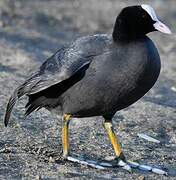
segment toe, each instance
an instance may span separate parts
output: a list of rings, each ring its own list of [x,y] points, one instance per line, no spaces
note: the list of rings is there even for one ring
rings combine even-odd
[[[102,170],[106,168],[101,165],[97,163],[99,162],[91,160],[85,160],[81,158],[68,156],[67,159],[67,160],[72,162],[77,163],[84,165],[86,165],[90,167],[98,169],[102,169]]]
[[[126,170],[131,173],[132,173],[132,169],[131,166],[124,161],[123,160],[119,160],[118,162],[118,166],[125,170]]]

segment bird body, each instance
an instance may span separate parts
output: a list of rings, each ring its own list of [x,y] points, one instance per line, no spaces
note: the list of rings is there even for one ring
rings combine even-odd
[[[118,16],[115,23],[112,35],[102,34],[79,38],[68,46],[62,48],[44,62],[39,69],[15,90],[8,103],[4,121],[7,127],[13,106],[18,99],[24,95],[29,97],[26,107],[26,116],[35,110],[39,110],[40,108],[44,108],[63,116],[64,123],[63,130],[63,155],[66,159],[69,153],[68,130],[69,121],[71,117],[80,117],[78,118],[97,116],[103,116],[105,120],[104,126],[107,131],[115,151],[119,166],[129,169],[119,143],[113,130],[111,120],[116,112],[127,107],[137,101],[149,91],[155,83],[160,73],[160,58],[157,49],[152,41],[146,34],[155,31],[159,31],[167,34],[171,34],[170,29],[158,19],[153,8],[148,5],[143,5],[139,6],[131,6],[124,8]]]
[[[127,107],[142,97],[153,86],[156,81],[160,71],[160,59],[157,50],[151,40],[146,35],[145,37],[129,43],[114,42],[111,35],[102,35],[97,35],[80,38],[70,45],[72,46],[66,48],[65,55],[62,50],[57,53],[45,62],[38,73],[43,77],[47,76],[48,71],[51,76],[45,85],[42,81],[38,81],[38,76],[34,75],[27,84],[34,83],[37,79],[37,83],[31,88],[28,94],[29,98],[29,110],[34,110],[38,108],[44,107],[60,115],[67,113],[71,113],[73,117],[85,117],[109,115],[108,116],[114,115],[117,111]],[[56,79],[50,78],[56,76],[60,69],[65,68],[68,74],[75,70],[72,69],[78,69],[75,74],[68,78],[66,81],[71,81],[71,83],[65,83],[61,86],[57,83],[53,85],[52,84]],[[72,64],[76,63],[74,67],[67,66],[72,60]],[[61,70],[60,75],[66,75],[66,71]],[[55,73],[53,73],[53,66],[55,69]],[[62,62],[64,58],[67,62]],[[50,74],[50,69],[52,69],[52,74]],[[59,66],[54,66],[55,64],[59,64]],[[39,91],[41,87],[43,90]],[[51,85],[48,88],[47,85]]]
[[[108,115],[110,116],[116,113],[116,111],[120,110],[127,107],[139,99],[153,86],[157,79],[160,71],[160,59],[157,50],[152,42],[148,37],[138,40],[134,42],[128,43],[113,42],[111,35],[106,35],[102,37],[106,37],[108,40],[105,47],[106,50],[102,49],[100,54],[93,57],[88,69],[87,69],[83,78],[72,86],[67,91],[63,93],[59,99],[61,103],[61,108],[64,113],[71,113],[75,117],[84,117],[97,116]],[[101,38],[100,34],[98,38]],[[93,37],[96,39],[96,36]]]

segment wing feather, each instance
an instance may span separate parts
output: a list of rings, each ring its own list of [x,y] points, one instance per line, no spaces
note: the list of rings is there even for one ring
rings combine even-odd
[[[111,48],[112,37],[105,35],[97,35],[93,36],[89,36],[80,38],[68,47],[64,47],[59,50],[52,56],[45,61],[41,66],[38,71],[31,76],[21,85],[15,90],[13,94],[10,98],[8,103],[4,120],[5,125],[7,126],[10,116],[13,107],[18,99],[24,95],[32,95],[42,91],[52,86],[68,79],[81,69],[86,66],[90,64],[94,57],[99,55],[107,51]],[[36,108],[36,104],[28,110],[27,114],[33,111],[32,110]]]

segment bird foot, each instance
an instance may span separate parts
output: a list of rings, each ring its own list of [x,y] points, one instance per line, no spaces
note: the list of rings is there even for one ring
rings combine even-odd
[[[86,160],[82,158],[80,158],[68,156],[67,159],[67,160],[75,163],[79,163],[80,164],[89,166],[95,168],[100,169],[104,169],[106,168],[101,165],[99,165],[97,161],[90,160]]]
[[[136,162],[131,161],[127,161],[119,159],[120,160],[115,159],[115,163],[114,160],[112,163],[105,161],[101,161],[87,160],[89,159],[68,156],[66,159],[69,161],[76,163],[77,163],[88,166],[94,168],[103,170],[106,169],[118,167],[123,169],[131,173],[133,169],[137,169],[141,171],[150,172],[152,172],[156,174],[163,175],[167,175],[167,172],[159,168],[156,168],[148,165],[140,164]]]
[[[99,169],[103,169],[112,168],[114,167],[113,164],[112,164],[108,162],[102,162],[91,160],[86,159],[82,158],[68,156],[67,159],[67,160],[75,163],[79,163],[80,164],[89,166],[93,168]],[[117,166],[122,168],[122,169],[126,170],[131,173],[132,171],[131,167],[127,163],[122,160],[119,160],[115,167],[117,167]]]
[[[147,165],[136,163],[138,162],[128,161],[126,162],[132,167],[130,168],[137,169],[143,171],[144,171],[147,172],[145,171],[156,173],[154,174],[165,175],[167,176],[168,174],[165,170],[155,167]]]

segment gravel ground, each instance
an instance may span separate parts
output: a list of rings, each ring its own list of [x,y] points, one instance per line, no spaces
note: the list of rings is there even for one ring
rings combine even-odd
[[[159,50],[162,61],[162,71],[159,80],[151,91],[143,98],[138,102],[128,108],[117,113],[114,119],[114,126],[121,142],[125,153],[128,158],[145,164],[154,165],[167,169],[169,173],[168,177],[142,172],[137,170],[130,174],[120,169],[99,170],[84,166],[63,161],[61,157],[62,148],[61,145],[61,120],[52,115],[44,109],[34,113],[25,119],[23,115],[26,98],[22,99],[15,107],[12,115],[9,127],[5,128],[3,122],[3,117],[8,99],[13,90],[33,71],[48,57],[63,45],[83,35],[99,33],[111,33],[113,24],[118,13],[124,6],[138,3],[140,1],[134,0],[129,1],[125,0],[88,0],[86,1],[76,0],[0,0],[0,100],[0,179],[67,179],[71,178],[76,179],[144,179],[176,179],[176,88],[176,35],[168,36],[158,33],[153,33],[150,36],[155,42]],[[102,125],[103,120],[100,116],[99,118],[75,119],[71,122],[71,152],[92,159],[102,159],[109,158],[114,155],[112,149]],[[176,0],[156,0],[154,1],[141,1],[152,5],[157,11],[159,15],[171,28],[174,33],[176,30]],[[137,133],[144,133],[154,137],[162,142],[159,144],[148,142],[137,137]]]

